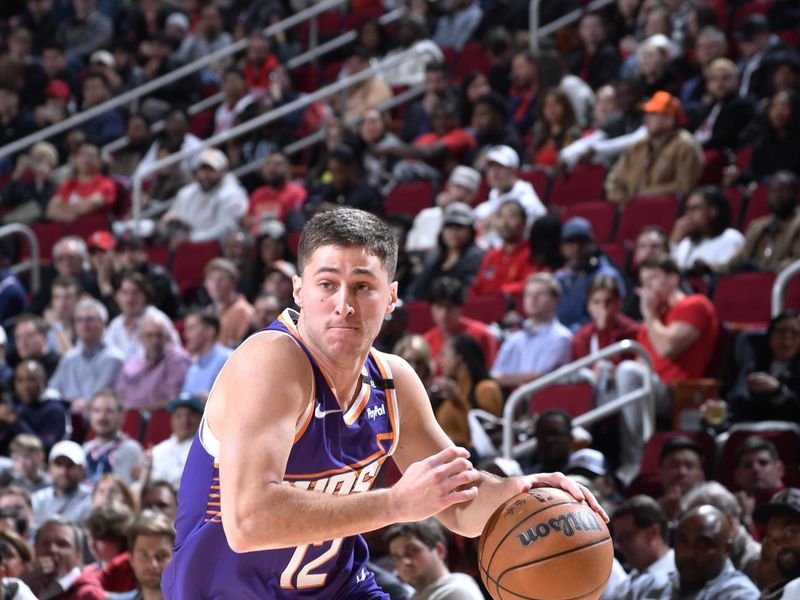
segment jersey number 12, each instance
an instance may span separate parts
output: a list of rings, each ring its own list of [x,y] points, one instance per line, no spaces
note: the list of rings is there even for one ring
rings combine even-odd
[[[312,545],[307,545],[298,546],[293,554],[291,559],[281,575],[280,584],[282,589],[302,589],[322,587],[326,582],[329,573],[312,573],[312,571],[321,567],[336,556],[343,542],[343,538],[337,538],[331,541],[313,545],[319,546],[330,543],[330,548],[326,551],[300,568],[308,550]],[[294,575],[300,567],[295,584],[293,584]]]

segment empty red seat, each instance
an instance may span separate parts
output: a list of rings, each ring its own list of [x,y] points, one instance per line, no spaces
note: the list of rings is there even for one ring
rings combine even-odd
[[[300,92],[309,93],[316,91],[319,85],[320,70],[317,64],[307,64],[299,66],[291,72],[294,87]]]
[[[632,243],[643,228],[649,225],[657,225],[661,227],[669,234],[671,231],[676,218],[678,207],[678,199],[673,195],[657,195],[659,196],[640,197],[632,199],[626,204],[622,212],[616,240],[623,243],[627,242]]]
[[[141,441],[141,432],[142,420],[141,413],[137,410],[127,410],[125,413],[121,430],[134,440]]]
[[[554,408],[563,409],[573,418],[587,412],[593,408],[593,401],[594,389],[591,384],[583,382],[581,383],[560,384],[549,386],[535,393],[531,398],[529,406],[529,414],[539,413]]]
[[[508,310],[508,301],[506,297],[501,294],[488,294],[477,296],[468,296],[463,307],[463,316],[487,323],[493,323],[501,320]]]
[[[605,243],[611,241],[616,218],[616,204],[604,201],[591,201],[568,206],[565,211],[562,218],[564,222],[574,217],[582,217],[588,220],[592,225],[595,235],[596,240],[600,243]]]
[[[604,194],[604,184],[607,170],[601,165],[590,165],[578,164],[566,176],[557,176],[553,178],[549,202],[559,206],[568,206],[572,204],[580,203],[603,198]]]
[[[169,438],[172,433],[171,429],[169,413],[165,409],[160,409],[152,412],[148,421],[145,437],[143,443],[144,447],[149,447],[159,443]]]
[[[431,329],[434,325],[430,310],[430,306],[428,302],[424,301],[405,302],[404,306],[408,315],[408,329],[409,333],[422,334]]]
[[[623,244],[619,243],[601,243],[600,245],[601,249],[612,262],[619,268],[624,270],[627,263],[627,251]]]
[[[751,194],[747,204],[747,208],[743,223],[743,229],[746,229],[751,222],[756,219],[770,214],[770,210],[767,197],[768,191],[766,184],[760,184]]]
[[[518,174],[519,178],[529,182],[533,187],[540,200],[544,203],[546,196],[548,181],[548,175],[546,171],[539,169],[526,171],[520,171]]]
[[[40,257],[41,260],[48,261],[52,260],[52,251],[53,247],[60,239],[66,235],[66,231],[65,226],[61,223],[34,223],[31,227],[38,240]],[[27,257],[31,255],[26,243],[22,256]]]
[[[434,200],[434,188],[430,183],[424,182],[397,184],[389,193],[386,200],[384,208],[385,215],[388,216],[393,214],[404,213],[413,217],[425,208],[432,207]]]
[[[455,81],[460,81],[469,73],[476,70],[488,76],[491,66],[488,54],[481,43],[472,41],[466,44],[457,56],[454,77]]]
[[[166,245],[157,245],[155,246],[148,247],[148,262],[165,267],[169,265],[169,247]]]
[[[205,265],[211,260],[219,256],[220,252],[219,243],[213,242],[186,243],[178,247],[175,253],[171,270],[173,277],[179,286],[181,295],[185,295],[189,291],[197,289],[203,285]]]
[[[66,235],[74,235],[85,239],[93,233],[97,231],[106,231],[110,230],[110,224],[109,217],[107,213],[89,215],[80,218],[66,225]]]
[[[718,316],[721,322],[740,324],[747,326],[762,326],[769,322],[771,309],[771,292],[775,277],[773,273],[760,272],[762,273],[745,273],[725,276],[720,279],[715,289],[713,301]]]
[[[727,164],[727,159],[725,153],[719,150],[709,150],[704,152],[704,161],[701,176],[698,185],[720,185],[722,180],[723,170]]]

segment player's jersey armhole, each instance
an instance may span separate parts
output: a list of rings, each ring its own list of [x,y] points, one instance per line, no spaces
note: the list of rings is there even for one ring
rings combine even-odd
[[[399,408],[396,393],[396,388],[394,385],[385,390],[386,401],[389,406],[389,415],[393,436],[392,444],[386,456],[391,456],[397,447],[399,442],[400,432],[400,427]],[[384,354],[377,350],[372,348],[370,352],[383,379],[390,381],[394,381],[390,365]]]

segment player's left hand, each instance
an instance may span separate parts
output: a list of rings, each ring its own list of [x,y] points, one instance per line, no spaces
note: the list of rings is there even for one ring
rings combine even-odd
[[[543,473],[525,476],[518,478],[520,493],[525,492],[533,488],[544,487],[550,487],[563,489],[580,502],[584,502],[598,514],[607,524],[610,520],[607,514],[596,499],[589,489],[559,472],[552,473]]]

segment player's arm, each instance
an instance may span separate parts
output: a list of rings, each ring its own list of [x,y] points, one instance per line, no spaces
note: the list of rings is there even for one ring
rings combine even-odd
[[[401,485],[408,474],[406,470],[418,460],[455,446],[436,421],[425,389],[416,374],[406,362],[398,357],[388,356],[396,385],[400,416],[400,442],[393,457],[404,476],[394,487]],[[450,530],[468,537],[478,536],[491,515],[504,501],[517,494],[534,487],[548,486],[562,488],[579,500],[585,501],[607,521],[607,516],[590,492],[584,487],[559,473],[548,473],[512,478],[500,478],[485,472],[481,472],[475,486],[479,492],[473,500],[449,506],[435,516]]]
[[[313,374],[306,356],[287,336],[265,333],[250,338],[229,359],[221,373],[209,403],[224,399],[224,416],[215,423],[213,405],[210,409],[209,424],[220,437],[220,455],[219,459],[222,521],[228,543],[236,553],[297,546],[353,535],[380,528],[395,522],[421,519],[437,513],[453,503],[472,499],[474,492],[456,492],[455,488],[471,482],[477,475],[458,460],[460,452],[453,448],[409,467],[414,481],[395,489],[337,496],[291,487],[282,484],[298,421],[311,400]]]

